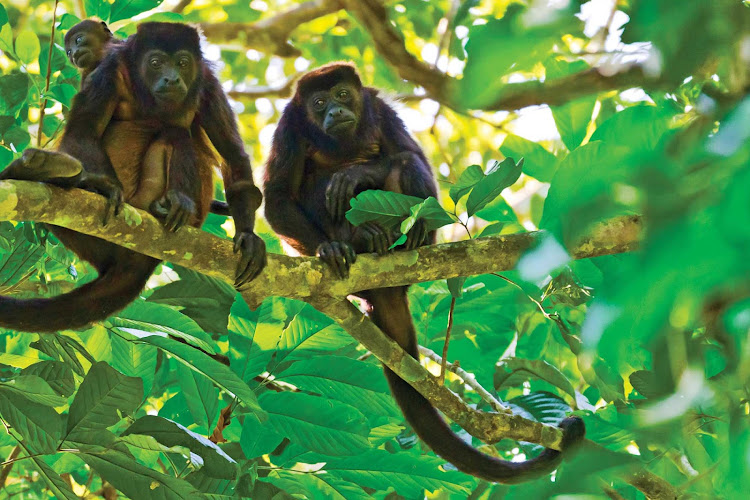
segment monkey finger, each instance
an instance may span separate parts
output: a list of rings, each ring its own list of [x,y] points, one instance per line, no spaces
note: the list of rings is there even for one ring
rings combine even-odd
[[[339,189],[341,176],[334,174],[329,183],[326,189],[325,195],[326,205],[326,209],[331,216],[336,222],[336,215],[338,199],[338,193]]]
[[[333,248],[332,257],[332,261],[334,265],[335,270],[337,274],[340,279],[344,279],[348,277],[348,267],[346,259],[343,250],[337,242],[333,242],[332,246]]]
[[[347,243],[343,243],[342,246],[348,263],[347,268],[347,275],[348,273],[348,268],[356,262],[356,253],[351,245]]]
[[[344,192],[341,197],[339,210],[340,212],[339,220],[344,220],[346,212],[348,211],[351,205],[351,201],[354,197],[355,185],[352,183],[348,183],[344,188]]]

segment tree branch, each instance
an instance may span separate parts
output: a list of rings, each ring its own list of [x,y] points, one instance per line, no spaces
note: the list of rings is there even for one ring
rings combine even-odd
[[[251,24],[230,22],[216,23],[202,23],[201,27],[207,38],[214,42],[234,40],[239,40],[246,46],[263,52],[277,55],[283,57],[295,57],[301,54],[299,50],[291,45],[288,41],[289,36],[299,25],[313,20],[328,14],[334,13],[341,9],[339,0],[312,0],[298,5],[293,8],[266,19]]]
[[[241,100],[243,99],[252,100],[264,97],[283,98],[291,97],[295,82],[303,73],[296,73],[288,78],[281,86],[258,86],[243,90],[233,90],[228,92],[228,96],[236,100]]]
[[[469,407],[388,337],[345,298],[349,293],[367,288],[403,285],[411,283],[511,269],[522,253],[541,237],[539,232],[505,236],[499,236],[433,246],[410,252],[397,252],[382,258],[362,254],[352,268],[349,280],[337,280],[317,259],[270,254],[267,269],[241,294],[253,308],[268,296],[283,296],[307,301],[336,321],[385,364],[413,386],[451,419],[472,435],[491,443],[506,438],[531,442],[559,450],[561,435],[559,429],[510,414],[481,412]],[[230,240],[223,240],[194,228],[183,228],[177,233],[165,232],[160,223],[146,212],[125,205],[121,214],[105,227],[101,226],[101,215],[106,205],[103,197],[78,189],[66,190],[45,184],[25,181],[0,181],[0,220],[30,220],[54,224],[107,240],[127,248],[233,283],[236,260]],[[637,246],[642,226],[638,217],[623,217],[602,224],[570,253],[575,258],[585,258],[629,251]],[[675,489],[662,479],[645,470],[626,474],[625,480],[654,499],[678,498]]]
[[[406,50],[403,39],[388,19],[386,11],[380,2],[373,0],[341,0],[347,11],[355,17],[370,34],[376,49],[398,73],[400,77],[424,88],[428,92],[426,96],[454,109],[464,109],[457,101],[458,89],[458,80],[443,73],[421,61]],[[514,110],[533,105],[560,105],[580,97],[602,91],[633,88],[647,85],[654,86],[660,84],[659,81],[647,78],[640,67],[633,67],[623,72],[610,76],[605,76],[594,69],[547,82],[536,81],[508,84],[494,102],[485,105],[481,108],[488,111]]]

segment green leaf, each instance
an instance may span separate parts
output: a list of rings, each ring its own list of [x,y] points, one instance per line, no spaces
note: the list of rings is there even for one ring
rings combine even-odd
[[[269,414],[267,425],[275,432],[312,451],[328,455],[356,455],[372,447],[367,439],[369,431],[366,419],[360,411],[351,406],[335,401],[300,393],[283,392],[281,393],[264,393],[260,399],[261,405]]]
[[[62,417],[51,408],[34,402],[10,391],[3,391],[0,395],[0,416],[21,436],[24,446],[33,453],[53,453],[57,448],[62,435]]]
[[[543,182],[550,182],[557,167],[558,161],[554,155],[538,144],[516,135],[508,134],[500,148],[501,153],[507,157],[518,157],[523,158],[523,172]]]
[[[35,376],[39,377],[46,381],[53,390],[65,397],[69,396],[75,391],[75,383],[72,371],[68,366],[59,361],[43,361],[29,366],[22,371],[21,374]]]
[[[427,231],[431,231],[449,224],[452,224],[454,221],[434,197],[429,197],[417,205],[411,207],[410,212],[410,216],[405,219],[401,224],[400,230],[405,235],[419,219],[425,220]]]
[[[56,500],[80,500],[80,497],[74,493],[68,483],[64,481],[60,475],[56,472],[44,461],[43,457],[37,456],[30,458],[36,470],[45,481],[50,491]]]
[[[590,142],[601,141],[605,143],[629,148],[633,151],[640,152],[653,150],[663,135],[669,128],[669,121],[672,115],[667,108],[648,105],[639,105],[627,108],[615,114],[599,126],[591,137]]]
[[[14,154],[11,150],[4,146],[0,146],[0,168],[4,168],[12,162],[14,158]]]
[[[512,185],[519,177],[521,173],[524,160],[522,159],[517,163],[511,158],[508,158],[496,164],[473,188],[466,203],[467,211],[469,216],[473,215],[498,197],[502,190]]]
[[[36,34],[30,31],[21,31],[17,37],[15,43],[15,52],[19,59],[26,64],[30,64],[37,61],[40,54],[40,49],[41,49],[39,40]]]
[[[277,375],[277,379],[294,385],[306,391],[313,392],[350,405],[369,415],[380,417],[385,415],[400,419],[402,413],[396,407],[388,390],[387,384],[379,366],[340,356],[326,356],[295,362],[288,368]]]
[[[115,369],[128,376],[138,378],[142,380],[144,385],[144,394],[150,394],[153,383],[157,365],[157,350],[154,346],[138,344],[126,340],[116,335],[110,335],[112,357],[111,358],[111,364]]]
[[[45,96],[60,103],[64,106],[69,108],[70,107],[74,96],[77,94],[78,90],[72,85],[65,83],[50,86],[49,91]]]
[[[90,369],[80,386],[70,407],[67,426],[67,433],[73,439],[72,434],[106,428],[120,421],[122,415],[129,415],[139,406],[143,399],[143,384],[140,379],[123,375],[112,368],[104,362],[96,362]]]
[[[225,365],[211,358],[204,353],[194,348],[171,339],[152,335],[139,339],[168,353],[185,365],[209,378],[217,386],[239,398],[247,408],[263,418],[264,412],[259,406],[254,392]]]
[[[9,22],[8,21],[8,16],[7,12],[5,8],[1,3],[0,5],[0,26],[2,26]]]
[[[570,406],[557,396],[545,391],[540,391],[520,396],[507,401],[514,414],[520,415],[525,418],[552,425],[557,425],[565,416],[571,410]]]
[[[146,451],[151,451],[169,453],[177,453],[189,458],[191,452],[187,447],[179,446],[167,446],[160,443],[153,437],[149,435],[137,434],[130,434],[126,436],[122,436],[117,439],[118,442],[122,442],[131,447]]]
[[[124,19],[128,19],[147,11],[154,9],[162,3],[162,0],[115,0],[112,6],[109,21],[113,22]]]
[[[34,402],[47,406],[54,407],[66,405],[66,399],[55,393],[48,383],[43,379],[38,376],[32,375],[19,375],[12,380],[0,383],[0,392],[12,391]]]
[[[207,498],[184,480],[162,474],[140,464],[121,452],[113,450],[98,454],[81,453],[77,455],[104,479],[130,498],[141,500],[199,500]]]
[[[188,408],[195,421],[195,423],[207,429],[210,429],[218,410],[218,390],[211,382],[208,378],[182,364],[178,364],[177,370],[179,377],[179,385],[186,399]]]
[[[476,481],[460,472],[439,470],[445,462],[439,458],[422,455],[414,455],[403,453],[392,454],[382,450],[373,450],[353,457],[331,459],[324,468],[334,475],[361,486],[382,490],[393,488],[407,498],[423,497],[423,490],[431,491],[444,490],[451,493],[466,495]]]
[[[268,426],[264,425],[253,415],[247,415],[244,419],[240,440],[240,445],[246,458],[252,459],[271,452],[275,450],[285,437],[271,431]]]
[[[178,268],[180,280],[168,284],[155,290],[148,298],[148,302],[180,307],[181,313],[193,319],[204,331],[225,334],[227,330],[227,324],[229,313],[235,298],[236,292],[231,285],[210,277],[184,268]]]
[[[212,477],[227,479],[235,478],[237,471],[236,462],[214,443],[202,436],[189,430],[182,425],[162,417],[147,415],[138,419],[127,429],[121,435],[140,434],[150,436],[167,447],[180,446],[187,448],[204,459],[204,471]]]
[[[111,4],[108,0],[83,0],[84,4],[84,10],[87,16],[92,17],[97,17],[102,20],[111,22],[110,18]]]
[[[30,83],[29,76],[24,73],[15,73],[13,74],[0,76],[0,115],[15,115],[26,102]],[[7,24],[2,29],[10,28]]]
[[[64,49],[56,44],[53,46],[52,55],[51,68],[52,74],[65,68],[68,62]],[[49,45],[45,44],[41,49],[39,59],[40,71],[40,75],[45,76],[47,71],[47,67],[49,56]]]
[[[183,339],[189,344],[209,354],[215,354],[218,350],[213,339],[195,321],[181,313],[167,306],[143,301],[134,301],[124,310],[109,319],[116,328],[138,335],[133,330],[150,333],[162,333]]]
[[[0,30],[0,51],[4,52],[10,55],[14,54],[13,39],[13,33],[10,24],[5,23]]]
[[[446,280],[448,288],[453,298],[459,299],[463,294],[463,286],[467,278],[465,277],[457,277],[453,278],[450,278]]]
[[[64,13],[61,17],[58,25],[58,29],[65,30],[69,29],[80,22],[81,22],[81,19],[74,15],[70,13]],[[87,3],[90,3],[91,0],[83,0]],[[89,13],[89,15],[94,15],[93,13]],[[88,13],[88,6],[87,11]]]
[[[38,356],[30,353],[19,354],[15,354],[3,352],[0,352],[0,363],[19,368],[25,368],[39,362],[40,360]],[[33,354],[37,354],[39,353],[33,352]]]
[[[588,127],[591,122],[593,112],[596,102],[596,98],[584,98],[572,101],[562,106],[555,106],[551,108],[552,114],[557,128],[563,142],[570,152],[580,146],[587,133]]]
[[[291,495],[302,495],[306,498],[312,499],[341,500],[363,500],[373,498],[358,486],[325,473],[309,474],[302,474],[292,471],[275,470],[262,480],[273,484]]]
[[[510,381],[511,378],[515,379],[514,375],[522,375],[524,382],[530,374],[535,377],[546,381],[562,390],[569,395],[575,400],[576,396],[575,389],[569,380],[554,366],[543,360],[532,360],[517,358],[505,359],[497,365],[494,384],[498,390],[505,384],[511,385],[516,383]]]
[[[402,219],[408,216],[412,207],[423,202],[421,198],[388,191],[374,190],[368,190],[361,193],[351,201],[351,208],[346,214],[347,220],[356,226],[372,221],[379,223],[384,229],[394,229],[400,224]]]
[[[452,200],[457,204],[461,197],[469,193],[474,186],[481,180],[484,178],[484,172],[481,166],[477,165],[471,165],[464,170],[456,183],[450,188],[449,193]]]

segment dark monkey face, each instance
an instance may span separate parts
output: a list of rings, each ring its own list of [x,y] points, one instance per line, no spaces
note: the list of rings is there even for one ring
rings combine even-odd
[[[179,50],[173,53],[169,53],[158,49],[152,49],[144,54],[141,60],[139,71],[143,81],[159,105],[173,106],[181,104],[184,100],[197,75],[197,63],[194,55],[188,50]]]
[[[314,123],[328,135],[338,139],[343,139],[352,137],[357,129],[361,113],[361,96],[359,90],[349,82],[341,82],[326,90],[314,91],[307,101],[308,113]]]
[[[66,54],[73,65],[80,69],[85,70],[91,69],[99,63],[103,57],[103,52],[106,44],[112,37],[111,33],[104,23],[89,21],[84,21],[75,26],[70,30],[66,34],[64,39]]]

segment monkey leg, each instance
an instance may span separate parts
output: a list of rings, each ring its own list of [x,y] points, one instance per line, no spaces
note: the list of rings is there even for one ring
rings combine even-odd
[[[22,157],[15,160],[0,174],[0,179],[9,179],[47,182],[65,187],[73,185],[83,170],[81,163],[70,155],[60,152],[29,148],[24,151]]]
[[[167,181],[167,169],[173,148],[163,140],[157,140],[150,145],[143,158],[140,174],[140,181],[134,194],[128,199],[128,203],[138,208],[149,210],[152,203],[162,198],[165,192]]]

